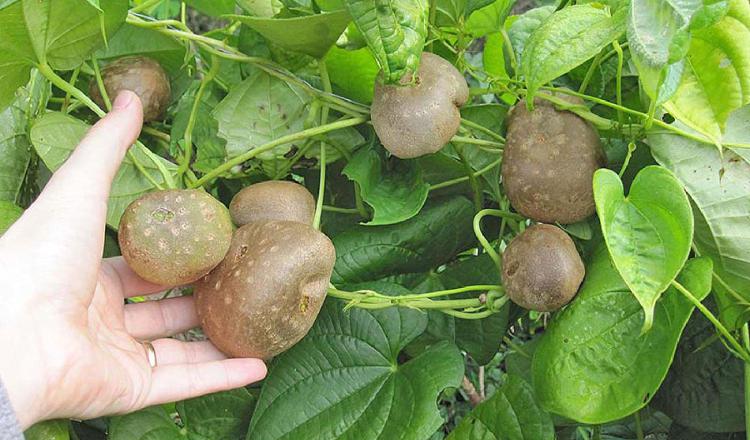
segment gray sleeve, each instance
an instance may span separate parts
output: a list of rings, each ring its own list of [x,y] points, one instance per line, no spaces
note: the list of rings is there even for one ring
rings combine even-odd
[[[23,440],[23,435],[6,392],[1,381],[0,382],[0,440]]]

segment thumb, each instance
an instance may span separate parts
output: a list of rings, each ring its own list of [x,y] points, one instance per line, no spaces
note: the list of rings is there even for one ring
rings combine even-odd
[[[47,198],[74,200],[97,202],[106,201],[114,177],[128,148],[133,144],[139,135],[142,125],[142,108],[139,97],[131,91],[123,91],[116,97],[111,112],[92,127],[67,160],[53,176],[40,197],[40,202]]]
[[[60,261],[75,261],[81,269],[96,268],[102,254],[108,199],[112,182],[127,150],[136,141],[142,126],[142,109],[140,100],[134,92],[124,91],[118,95],[109,114],[92,127],[67,160],[54,174],[38,198],[3,237],[3,243],[8,244],[28,241],[28,237],[33,237],[43,243],[47,253],[54,253]]]

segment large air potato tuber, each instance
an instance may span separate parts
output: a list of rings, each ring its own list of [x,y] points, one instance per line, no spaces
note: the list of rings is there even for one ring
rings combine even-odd
[[[158,62],[150,58],[141,56],[132,56],[121,58],[106,65],[102,71],[102,77],[105,89],[109,98],[113,100],[121,90],[129,90],[139,95],[143,108],[143,119],[145,123],[162,118],[170,102],[171,96],[171,88],[169,78],[167,74]],[[89,93],[92,98],[100,107],[104,109],[104,101],[101,95],[96,81],[92,80],[89,87]]]
[[[229,213],[225,206],[202,190],[165,190],[147,193],[129,205],[121,218],[118,236],[122,254],[130,267],[142,278],[153,283],[169,286],[188,284],[204,276],[221,262],[230,246],[233,227]]]
[[[384,85],[381,75],[375,84],[373,102],[371,108],[371,119],[377,135],[384,147],[397,157],[404,159],[417,157],[436,152],[449,142],[458,130],[461,118],[459,108],[468,100],[469,90],[466,81],[458,70],[449,62],[434,54],[426,52],[422,55],[414,85],[410,74],[401,79],[401,85]]]
[[[559,111],[548,101],[536,99],[534,112],[527,111],[525,102],[518,103],[511,111],[508,120],[507,142],[503,153],[502,180],[505,191],[514,209],[525,216],[539,222],[568,224],[581,221],[595,212],[592,183],[594,172],[605,165],[605,157],[597,131],[586,121],[570,111]]]
[[[502,280],[506,295],[515,303],[524,308],[541,312],[555,311],[571,301],[576,294],[585,275],[585,268],[572,240],[564,231],[553,225],[537,224],[530,227],[510,242],[502,256]]]
[[[220,350],[229,356],[268,359],[288,349],[305,336],[313,324],[324,301],[335,261],[335,249],[328,237],[306,224],[287,221],[257,221],[243,226],[235,232],[229,252],[223,262],[207,276],[195,285],[195,297],[198,314],[205,333]]]
[[[294,221],[307,224],[312,224],[315,212],[315,200],[312,195],[304,186],[288,181],[267,181],[248,186],[236,194],[232,200],[229,207],[232,218],[237,226],[241,226],[251,222],[263,220],[279,220]]]

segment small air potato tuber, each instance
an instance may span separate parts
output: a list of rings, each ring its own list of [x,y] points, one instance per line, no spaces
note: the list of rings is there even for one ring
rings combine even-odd
[[[459,108],[468,100],[469,90],[466,82],[462,75],[451,63],[432,53],[423,52],[416,78],[412,86],[412,75],[406,75],[401,81],[401,85],[384,85],[382,79],[382,73],[375,84],[373,102],[371,108],[371,119],[378,137],[385,148],[397,157],[404,159],[417,157],[436,152],[449,142],[458,130],[461,118]]]
[[[158,62],[150,58],[141,56],[131,56],[121,58],[106,65],[102,71],[102,78],[108,97],[113,100],[121,90],[130,90],[137,94],[141,101],[143,108],[143,119],[145,123],[162,118],[169,104],[171,97],[171,88],[169,78],[167,74]],[[96,81],[92,80],[89,87],[89,93],[92,98],[102,109],[105,105]]]
[[[524,308],[541,312],[550,312],[560,308],[572,300],[576,294],[585,275],[585,268],[572,240],[564,231],[553,225],[537,224],[530,227],[510,242],[502,256],[502,279],[506,294],[515,303]]]
[[[238,227],[251,222],[263,220],[279,220],[294,221],[311,225],[315,214],[315,200],[312,195],[304,186],[288,181],[267,181],[248,186],[236,194],[232,200],[229,207],[233,221]]]
[[[527,111],[525,102],[518,103],[511,111],[508,120],[507,139],[503,154],[502,180],[505,191],[514,209],[523,215],[538,222],[567,224],[581,221],[595,212],[592,183],[594,172],[605,165],[606,160],[597,131],[586,121],[569,111],[559,111],[548,101],[536,99],[534,112]]]
[[[328,237],[306,224],[287,221],[258,221],[241,226],[235,233],[227,256],[219,266],[195,285],[196,308],[204,331],[216,347],[229,356],[268,359],[288,349],[305,336],[315,321],[326,295],[335,260],[335,249]]]
[[[146,194],[129,205],[121,218],[118,237],[122,253],[129,266],[142,278],[153,283],[168,286],[188,284],[204,276],[221,262],[229,249],[233,227],[228,211],[225,206],[202,190],[163,190]]]

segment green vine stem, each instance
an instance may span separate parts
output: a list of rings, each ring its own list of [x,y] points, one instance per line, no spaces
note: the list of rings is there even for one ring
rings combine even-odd
[[[621,46],[616,39],[613,43],[614,50],[617,54],[618,60],[616,76],[616,101],[617,105],[622,107],[622,73],[624,60],[624,56],[623,51]],[[624,116],[621,110],[617,110],[618,120],[620,124],[624,124]]]
[[[480,146],[489,147],[493,147],[498,150],[502,150],[506,144],[499,142],[488,140],[474,138],[461,136],[454,136],[450,141],[456,143],[461,143]]]
[[[463,166],[470,184],[472,190],[474,207],[477,212],[481,210],[483,201],[482,192],[477,178],[474,173],[474,171],[463,153],[463,146],[456,145],[455,150]]]
[[[430,186],[429,190],[431,191],[440,189],[464,182],[468,181],[470,178],[470,176],[464,176],[435,184]],[[476,178],[490,171],[496,167],[502,162],[502,158],[498,158],[498,159],[489,164],[481,169],[474,172],[470,174]]]
[[[67,113],[70,102],[71,97],[70,93],[66,92],[62,106],[61,112]],[[70,79],[69,84],[75,86],[80,73],[80,67],[77,67],[73,72]]]
[[[74,97],[101,118],[107,114],[85,94],[80,90],[63,79],[46,63],[40,63],[36,66],[39,71],[44,76],[57,87]],[[175,187],[172,177],[160,161],[154,157],[153,153],[139,141],[136,141],[135,145],[154,162],[155,165],[162,175],[167,186],[171,188]],[[131,149],[128,149],[128,156],[138,170],[152,185],[158,189],[164,189],[162,185],[156,182],[135,157]]]
[[[745,415],[746,439],[750,440],[750,363],[746,361],[744,364],[744,407]],[[749,326],[746,322],[742,328],[742,338],[743,344],[746,350],[750,351],[750,333]]]
[[[466,286],[462,288],[399,296],[390,296],[369,290],[363,290],[352,292],[341,290],[331,285],[328,290],[328,295],[348,302],[346,309],[356,307],[371,310],[377,310],[395,307],[404,307],[423,310],[435,310],[464,319],[482,319],[495,313],[507,303],[508,299],[502,292],[502,286],[488,285]],[[431,298],[478,290],[489,292],[476,298],[437,300]]]
[[[583,80],[579,88],[579,93],[585,93],[591,80],[593,77],[594,73],[599,66],[602,60],[604,53],[603,49],[596,55]]]
[[[501,218],[504,218],[516,221],[524,221],[525,218],[517,214],[512,213],[496,209],[485,209],[478,212],[473,219],[473,228],[476,237],[484,249],[496,264],[499,268],[501,264],[501,257],[484,235],[481,229],[481,222],[485,216],[493,216]]]
[[[243,163],[266,151],[271,150],[279,146],[336,130],[358,125],[364,123],[368,119],[361,117],[344,119],[323,125],[303,130],[292,134],[286,135],[250,150],[229,160],[215,168],[210,172],[204,175],[190,186],[192,188],[203,186],[235,166]]]
[[[499,134],[483,126],[465,118],[461,118],[461,125],[472,129],[478,131],[495,139],[501,142],[505,143],[505,138]]]
[[[195,96],[183,138],[184,140],[183,157],[178,170],[178,176],[183,176],[190,167],[193,149],[192,136],[197,119],[197,116],[204,93],[207,88],[218,74],[220,65],[218,58],[212,55],[211,65],[208,72],[202,79]]]
[[[746,363],[750,361],[750,354],[731,334],[712,312],[707,308],[688,290],[674,279],[671,283],[679,292],[695,305],[696,308],[708,319],[727,341],[731,347]]]
[[[637,440],[644,440],[644,433],[641,421],[640,412],[641,411],[636,411],[633,415],[635,424]]]
[[[327,169],[326,156],[326,143],[322,138],[319,143],[320,147],[320,156],[319,160],[320,170],[319,185],[316,203],[316,207],[313,222],[313,228],[320,230],[325,194],[326,174]],[[322,59],[318,61],[319,72],[322,84],[326,93],[331,93],[332,88],[325,60]],[[329,107],[323,103],[320,113],[320,125],[328,123]]]
[[[170,29],[169,26],[180,27],[175,23],[168,21],[148,21],[131,12],[128,16],[126,22],[134,26],[151,28],[161,33],[177,39],[194,41],[208,52],[221,58],[252,64],[269,74],[301,88],[307,92],[327,102],[338,106],[359,115],[369,115],[369,107],[334,94],[317,89],[272,61],[262,58],[249,56],[222,41],[209,37],[192,33],[189,29]]]

